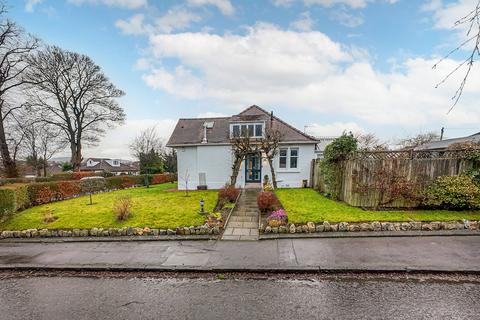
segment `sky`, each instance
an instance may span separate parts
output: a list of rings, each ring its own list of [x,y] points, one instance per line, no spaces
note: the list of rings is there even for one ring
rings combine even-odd
[[[469,54],[468,48],[460,50],[436,68],[432,68],[439,59],[466,39],[466,28],[454,26],[455,21],[473,10],[478,0],[267,0],[185,0],[181,1],[127,0],[9,0],[9,16],[27,30],[49,44],[88,55],[99,65],[116,86],[127,93],[120,101],[128,117],[123,125],[109,131],[98,146],[85,148],[84,156],[131,158],[127,143],[144,128],[155,125],[160,136],[167,140],[179,118],[218,116],[235,114],[254,104],[260,106],[307,133],[318,136],[337,136],[345,130],[361,133],[373,133],[392,144],[404,137],[445,128],[445,137],[455,137],[480,132],[480,67],[474,67],[461,99],[451,112],[452,98],[463,76],[464,68],[436,89],[437,84]]]

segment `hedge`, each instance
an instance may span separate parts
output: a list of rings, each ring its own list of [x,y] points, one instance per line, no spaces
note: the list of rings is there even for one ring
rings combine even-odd
[[[102,179],[92,179],[61,181],[39,182],[24,184],[11,184],[0,187],[0,219],[4,214],[13,213],[25,209],[32,206],[63,200],[93,192],[94,193],[140,186],[145,185],[145,175],[139,175],[137,176],[115,176]],[[162,174],[149,175],[150,184],[157,184],[176,181],[176,175],[168,173]]]
[[[28,189],[29,185],[25,184],[14,184],[7,187],[0,188],[0,218],[4,215],[14,213],[14,212],[28,208],[30,205],[30,199],[28,193]]]

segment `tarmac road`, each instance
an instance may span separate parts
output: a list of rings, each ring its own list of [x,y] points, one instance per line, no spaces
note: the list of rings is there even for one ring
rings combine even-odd
[[[28,276],[0,277],[0,320],[35,319],[285,319],[480,319],[480,281],[478,276],[469,275],[464,279],[449,275],[439,279],[425,275],[417,277],[405,276],[398,277],[374,275],[364,276],[360,275],[336,276],[302,275],[296,281],[295,276],[280,279],[275,275],[263,279],[257,278],[228,276],[222,281],[213,276],[185,277],[178,276],[159,278],[146,275],[128,276],[63,275],[59,272],[56,276]],[[474,282],[467,277],[476,277]]]

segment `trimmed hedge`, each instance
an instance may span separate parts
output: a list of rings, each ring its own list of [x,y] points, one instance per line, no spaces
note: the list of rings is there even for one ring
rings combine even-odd
[[[37,205],[63,200],[82,195],[92,192],[93,193],[141,186],[145,185],[145,175],[139,175],[137,176],[115,176],[102,179],[93,179],[62,181],[38,182],[25,184],[11,184],[0,187],[0,217],[5,214],[12,213]],[[150,178],[152,184],[158,184],[176,181],[176,175],[172,174],[157,174]]]
[[[20,210],[27,209],[30,205],[30,200],[28,190],[29,185],[25,184],[17,184],[6,187],[0,188],[0,217],[6,214],[10,214]]]

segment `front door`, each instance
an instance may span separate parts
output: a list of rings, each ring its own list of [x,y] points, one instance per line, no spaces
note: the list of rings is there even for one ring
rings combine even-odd
[[[261,182],[261,158],[259,154],[251,154],[246,157],[245,165],[246,175],[246,182],[248,183],[250,182],[257,183]]]

